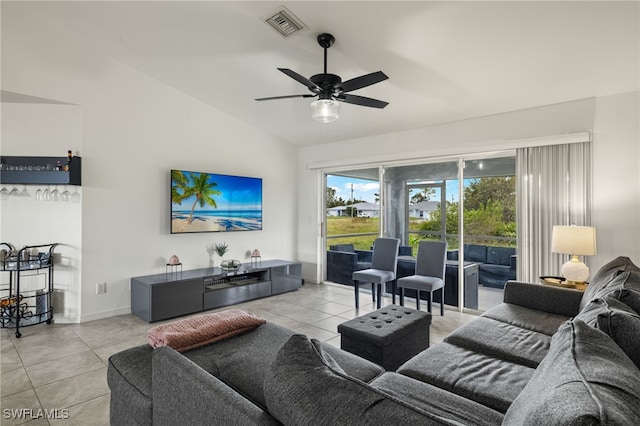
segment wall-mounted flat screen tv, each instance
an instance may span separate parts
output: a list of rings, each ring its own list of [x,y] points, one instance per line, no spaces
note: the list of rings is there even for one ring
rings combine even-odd
[[[171,234],[185,233],[240,231],[262,230],[262,179],[258,178],[176,170],[171,170]]]

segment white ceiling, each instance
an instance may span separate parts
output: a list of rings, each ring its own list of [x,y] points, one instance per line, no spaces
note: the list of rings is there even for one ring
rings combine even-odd
[[[532,107],[640,89],[640,19],[638,2],[525,2],[339,1],[257,2],[233,1],[62,2],[48,1],[11,4],[15,8],[64,31],[71,31],[96,49],[202,101],[283,140],[302,146],[381,134]],[[390,79],[352,93],[390,102],[385,110],[342,104],[340,120],[325,125],[310,119],[309,99],[290,99],[256,103],[253,98],[308,93],[306,88],[275,69],[279,67],[289,68],[307,77],[322,72],[323,56],[315,37],[322,32],[332,33],[337,41],[328,53],[328,72],[340,75],[345,80],[382,69]],[[283,4],[309,27],[286,40],[263,22],[263,18]],[[12,9],[3,7],[3,21]]]

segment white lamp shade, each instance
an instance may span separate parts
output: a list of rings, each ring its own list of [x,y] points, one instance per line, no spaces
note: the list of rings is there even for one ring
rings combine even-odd
[[[596,236],[594,227],[582,226],[553,226],[551,252],[573,255],[590,256],[596,255]]]
[[[324,122],[331,122],[337,120],[339,117],[339,102],[329,99],[321,99],[311,102],[312,118],[317,121]]]

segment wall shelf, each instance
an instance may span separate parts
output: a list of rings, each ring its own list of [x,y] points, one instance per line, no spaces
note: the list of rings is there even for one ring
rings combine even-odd
[[[0,159],[0,184],[46,185],[81,185],[81,157],[75,156],[71,158],[71,162],[68,162],[68,157],[40,157],[18,156],[2,156]],[[62,169],[67,165],[69,170],[54,170],[57,168]]]

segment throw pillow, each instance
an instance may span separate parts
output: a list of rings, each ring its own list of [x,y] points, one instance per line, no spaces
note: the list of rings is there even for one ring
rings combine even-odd
[[[622,288],[615,291],[608,295],[610,297],[619,300],[632,309],[638,314],[640,314],[640,291],[638,291],[631,289]]]
[[[352,425],[375,424],[449,424],[447,420],[408,405],[375,389],[367,384],[344,374],[340,369],[336,369],[329,354],[324,352],[318,342],[298,334],[291,337],[280,350],[266,375],[263,389],[269,413],[285,425]]]
[[[148,343],[153,347],[169,346],[179,352],[183,352],[203,346],[252,330],[260,325],[265,324],[266,320],[259,318],[252,314],[238,309],[231,309],[224,311],[196,316],[173,322],[156,326],[150,329],[147,334]]]
[[[584,308],[589,301],[593,299],[600,290],[604,288],[621,273],[629,271],[635,271],[640,272],[640,269],[627,257],[621,256],[612,260],[601,267],[591,280],[585,291],[580,305],[580,309]]]
[[[553,337],[550,352],[536,370],[532,378],[510,407],[505,416],[504,425],[542,424],[565,425],[590,424],[640,424],[640,371],[608,335],[576,319],[563,324]]]
[[[583,311],[576,318],[581,320],[591,326],[603,331],[612,338],[635,364],[640,368],[640,316],[632,309],[617,299],[610,297],[606,297],[602,299],[595,299],[588,304]]]
[[[609,282],[610,283],[596,292],[593,298],[601,298],[607,296],[617,290],[622,289],[632,289],[640,292],[640,271],[625,271],[616,276],[614,279]]]

